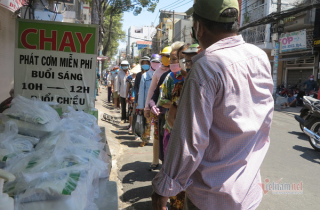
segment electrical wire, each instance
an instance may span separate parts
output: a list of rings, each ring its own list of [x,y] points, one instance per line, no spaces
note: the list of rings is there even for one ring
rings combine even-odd
[[[243,26],[239,29],[239,32],[248,28],[266,24],[273,23],[274,23],[280,20],[291,16],[297,14],[301,12],[307,11],[316,8],[320,8],[320,3],[316,3],[318,4],[312,4],[304,6],[302,6],[294,8],[279,12],[275,12],[268,15],[255,21]]]
[[[159,9],[164,9],[173,5],[177,3],[178,2],[184,1],[182,0],[178,0],[174,2],[164,7],[163,7]]]
[[[173,8],[169,8],[172,10],[185,5],[190,3],[194,1],[195,0],[192,0],[188,2],[181,5],[177,5],[177,7]]]
[[[184,1],[177,1],[176,3],[171,5],[171,6],[166,7],[165,11],[166,10],[170,10],[170,8],[177,6],[179,4],[184,3]]]

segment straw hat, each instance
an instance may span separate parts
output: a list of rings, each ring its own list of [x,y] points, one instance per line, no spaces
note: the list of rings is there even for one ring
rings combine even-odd
[[[137,73],[141,72],[141,68],[140,64],[137,64],[134,68],[130,70],[130,73],[133,74],[139,74]]]

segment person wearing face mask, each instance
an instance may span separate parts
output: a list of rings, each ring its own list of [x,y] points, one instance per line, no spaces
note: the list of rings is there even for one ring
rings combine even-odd
[[[182,42],[172,46],[172,51],[170,57],[170,67],[171,73],[168,74],[163,83],[161,87],[160,99],[158,105],[165,108],[169,108],[173,105],[176,106],[177,101],[178,101],[183,84],[184,78],[187,74],[187,72],[181,68],[179,62],[181,58],[181,64],[185,56],[185,55],[181,53],[189,47]],[[168,123],[168,116],[172,114],[169,110],[166,115],[165,119],[163,143],[163,152],[165,158],[165,152],[169,141],[170,135],[172,128]],[[176,93],[176,95],[172,94]]]
[[[189,73],[192,67],[192,57],[198,54],[199,52],[199,44],[193,44],[187,49],[181,53],[185,55],[185,59],[181,60],[180,58],[180,62],[179,62],[182,69]]]
[[[116,65],[113,69],[111,80],[111,90],[113,97],[114,105],[115,109],[118,109],[120,104],[118,91],[118,77],[119,67],[117,66]]]
[[[182,74],[184,78],[185,79],[186,79],[192,67],[192,57],[198,54],[199,49],[198,48],[199,44],[192,44],[188,49],[184,51],[180,51],[178,54],[180,55],[179,58],[179,62],[181,69]],[[174,124],[175,118],[176,120],[176,115],[178,107],[179,99],[181,95],[182,91],[182,86],[176,86],[172,94],[173,100],[176,102],[172,104],[169,109],[167,122],[170,128],[171,127],[172,128]],[[180,54],[180,53],[186,57],[183,58]]]
[[[154,192],[152,196],[152,204],[154,210],[166,209],[167,199],[186,189],[184,208],[196,210],[203,209],[213,210],[230,209],[234,210],[249,209],[257,209],[262,199],[260,167],[267,153],[270,143],[269,133],[271,126],[274,107],[273,93],[273,83],[270,62],[266,53],[257,46],[246,43],[238,33],[239,29],[239,4],[237,0],[196,0],[193,6],[193,25],[198,42],[203,51],[192,58],[192,68],[189,72],[180,97],[178,110],[165,156],[163,166],[152,182]]]
[[[308,95],[317,88],[317,84],[314,80],[314,75],[310,75],[309,80],[305,81],[303,84],[304,88],[305,86],[306,95]]]
[[[154,72],[154,71],[151,67],[151,62],[146,60],[143,60],[141,63],[141,68],[145,71],[146,71],[142,76],[140,82],[139,91],[139,95],[137,109],[141,112],[145,111],[144,110],[145,105],[147,97],[147,94],[149,90]],[[150,140],[151,120],[150,116],[144,118],[146,118],[146,124],[144,133],[141,138],[142,141],[140,145],[142,147],[148,144]]]
[[[111,85],[112,75],[112,71],[109,71],[107,75],[106,83],[108,88],[108,103],[111,103],[111,93],[112,95],[111,87],[112,89]]]
[[[126,108],[127,88],[127,78],[130,74],[129,69],[129,62],[125,60],[121,62],[121,67],[120,65],[121,70],[119,73],[118,79],[119,85],[119,92],[121,107],[121,120],[120,124],[124,124],[125,123],[127,119]]]
[[[151,124],[151,123],[148,122],[153,120],[154,126],[154,132],[153,153],[153,160],[151,165],[150,166],[149,171],[154,170],[157,166],[158,168],[159,160],[159,150],[158,129],[158,119],[157,115],[150,113],[150,109],[148,105],[148,101],[149,102],[153,92],[154,92],[155,86],[159,77],[160,75],[161,77],[162,72],[168,69],[168,67],[163,66],[161,63],[161,56],[158,54],[153,54],[151,58],[151,61],[150,70],[154,72],[150,86],[147,95],[144,108],[144,115],[147,120],[146,133],[149,132]],[[166,48],[165,50],[164,48],[164,53],[168,53],[168,51],[171,51],[170,48]]]

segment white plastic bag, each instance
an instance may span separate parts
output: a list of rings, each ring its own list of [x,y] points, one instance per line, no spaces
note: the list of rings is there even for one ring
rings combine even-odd
[[[24,121],[36,124],[45,124],[50,122],[51,121],[57,121],[57,123],[60,119],[58,113],[45,102],[40,101],[42,100],[32,99],[32,100],[25,98],[21,96],[17,96],[12,100],[11,107],[3,112],[6,115],[13,118]]]

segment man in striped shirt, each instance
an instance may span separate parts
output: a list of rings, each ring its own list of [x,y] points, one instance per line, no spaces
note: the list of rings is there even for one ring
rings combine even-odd
[[[152,183],[154,190],[152,197],[154,209],[166,210],[167,198],[175,195],[186,189],[186,197],[184,209],[221,210],[229,209],[236,210],[256,209],[262,200],[263,192],[259,184],[261,183],[260,168],[269,146],[269,134],[273,113],[274,104],[272,96],[273,85],[269,60],[265,52],[253,45],[245,43],[241,35],[237,35],[238,29],[238,16],[239,6],[237,0],[197,0],[194,5],[193,26],[196,36],[203,51],[192,58],[193,66],[188,75],[183,88],[176,119],[171,135],[164,164]]]

